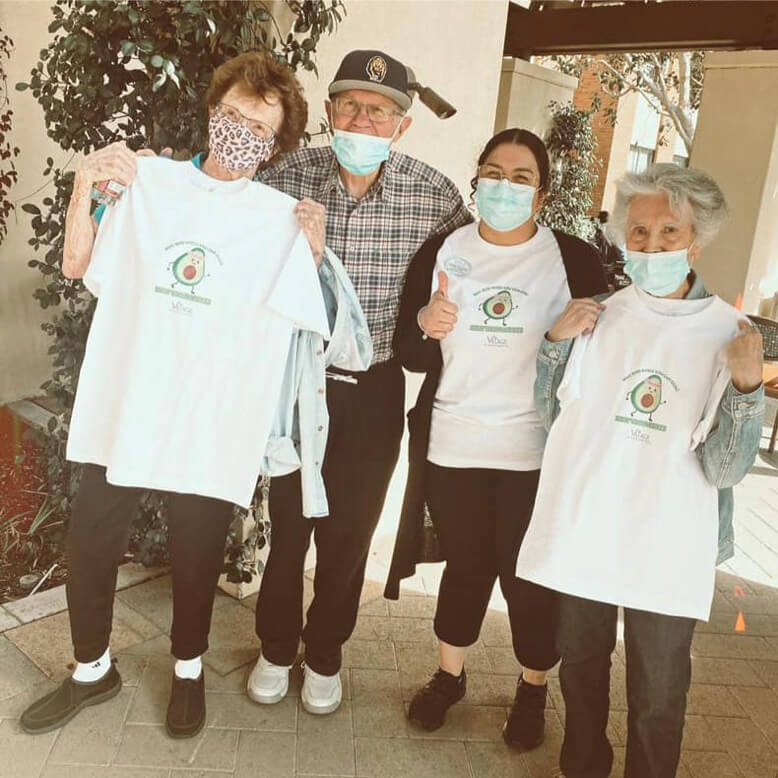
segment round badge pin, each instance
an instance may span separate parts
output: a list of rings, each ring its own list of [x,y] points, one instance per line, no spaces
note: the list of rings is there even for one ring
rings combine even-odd
[[[446,271],[452,275],[459,277],[463,277],[469,274],[472,269],[472,265],[467,259],[460,257],[450,257],[445,260],[444,265]]]

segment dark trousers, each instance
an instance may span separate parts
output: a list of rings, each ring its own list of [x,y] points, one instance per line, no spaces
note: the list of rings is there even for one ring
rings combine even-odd
[[[625,778],[674,778],[679,762],[687,695],[691,679],[690,648],[696,621],[690,618],[676,617],[624,608],[628,714],[628,729]],[[567,778],[607,778],[612,766],[613,752],[606,736],[609,708],[609,684],[611,655],[616,643],[618,610],[616,606],[561,594],[559,636],[559,646],[562,657],[559,675],[566,708],[565,732],[560,764]]]
[[[323,471],[330,511],[327,517],[309,520],[302,515],[300,477],[297,473],[271,480],[269,507],[271,526],[270,554],[263,574],[256,612],[256,632],[262,642],[262,654],[273,664],[290,665],[295,661],[301,636],[305,644],[305,661],[314,671],[324,675],[337,674],[341,665],[341,647],[354,630],[370,543],[382,509],[391,476],[397,462],[404,425],[404,376],[398,363],[392,360],[357,374],[358,384],[329,380],[326,388],[330,425]],[[304,560],[313,532],[317,553],[313,599],[308,609],[304,630],[302,613]]]
[[[74,501],[66,545],[68,572],[66,590],[74,652],[77,661],[85,663],[98,659],[109,645],[118,566],[127,548],[132,519],[143,490],[108,484],[104,467],[85,465],[78,493]],[[172,570],[173,592],[172,654],[178,659],[192,659],[207,651],[212,608],[218,578],[223,569],[226,536],[233,517],[233,505],[227,502],[193,495],[169,493],[168,523]]]
[[[538,485],[539,471],[518,471],[443,467],[428,463],[426,495],[431,517],[446,563],[439,589],[434,628],[439,639],[454,646],[469,646],[477,640],[494,584],[497,577],[508,606],[515,655],[521,665],[533,670],[548,670],[557,663],[556,636],[558,593],[516,577],[515,571],[518,553],[530,520]]]

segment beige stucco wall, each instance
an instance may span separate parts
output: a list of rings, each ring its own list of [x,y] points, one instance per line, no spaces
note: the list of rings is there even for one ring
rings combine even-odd
[[[495,132],[511,127],[523,127],[543,138],[551,125],[551,112],[549,106],[552,100],[562,104],[571,102],[579,80],[547,67],[520,59],[505,57],[502,61],[499,96],[494,126]]]
[[[15,83],[28,80],[31,69],[37,63],[39,52],[49,38],[50,3],[19,0],[3,0],[0,4],[0,28],[12,38],[15,48],[9,61],[3,65],[8,69],[9,96],[14,113],[11,140],[21,151],[15,162],[19,177],[9,196],[18,203],[16,213],[11,215],[8,236],[0,246],[0,386],[0,404],[22,397],[40,393],[40,384],[49,377],[48,337],[39,328],[46,315],[32,297],[33,290],[40,285],[42,276],[25,265],[35,254],[26,241],[33,235],[29,225],[29,215],[22,212],[19,208],[25,199],[38,202],[45,194],[45,189],[30,196],[46,182],[42,175],[47,156],[53,156],[57,165],[65,164],[71,155],[64,152],[46,136],[42,110],[29,91],[19,92],[15,90]]]
[[[690,165],[704,169],[714,177],[722,188],[730,205],[730,218],[718,238],[701,255],[697,265],[708,286],[727,300],[733,303],[742,292],[744,312],[756,312],[761,296],[771,295],[778,287],[778,221],[775,217],[778,191],[778,53],[767,51],[710,53],[705,60],[705,81]]]
[[[325,117],[324,102],[327,96],[327,88],[344,54],[353,49],[378,48],[412,67],[420,83],[435,90],[458,109],[457,115],[445,120],[438,120],[433,113],[416,101],[411,109],[413,124],[396,148],[438,168],[451,177],[464,193],[469,191],[469,182],[480,149],[492,134],[498,93],[508,0],[346,0],[347,15],[335,34],[322,42],[318,58],[319,79],[307,72],[300,75],[309,101],[312,131],[317,131],[320,119]]]

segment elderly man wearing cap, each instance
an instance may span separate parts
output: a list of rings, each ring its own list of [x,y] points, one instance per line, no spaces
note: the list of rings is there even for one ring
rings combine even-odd
[[[300,639],[306,644],[302,704],[311,713],[323,714],[335,711],[341,702],[341,648],[355,627],[369,547],[399,454],[404,424],[404,375],[391,350],[401,291],[409,261],[427,238],[453,230],[472,219],[455,185],[437,170],[390,148],[409,128],[412,89],[443,118],[454,111],[429,90],[419,87],[409,67],[379,51],[353,51],[345,57],[329,89],[330,100],[325,103],[333,132],[332,146],[300,149],[285,156],[260,174],[264,182],[297,198],[309,198],[324,205],[327,212],[327,245],[341,258],[353,282],[375,343],[371,369],[358,374],[333,369],[326,388],[330,418],[326,454],[322,469],[331,515],[313,520],[302,517],[299,473],[272,479],[270,490],[272,541],[257,604],[256,627],[263,649],[248,681],[248,695],[258,703],[277,703],[287,694],[289,670],[296,658]],[[317,557],[313,596],[303,629],[303,570],[312,532],[315,537]]]

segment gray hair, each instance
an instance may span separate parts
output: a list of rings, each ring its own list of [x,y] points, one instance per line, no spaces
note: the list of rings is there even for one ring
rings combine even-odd
[[[608,235],[613,242],[620,246],[626,243],[626,226],[630,204],[634,196],[666,193],[673,211],[679,214],[685,204],[691,207],[696,244],[702,247],[715,238],[727,215],[727,205],[721,189],[707,173],[693,168],[685,168],[669,163],[659,163],[651,166],[642,173],[628,173],[618,181],[614,209],[608,224]]]

